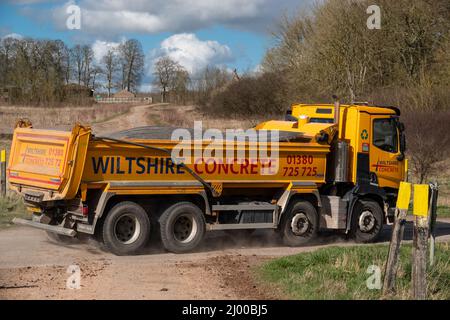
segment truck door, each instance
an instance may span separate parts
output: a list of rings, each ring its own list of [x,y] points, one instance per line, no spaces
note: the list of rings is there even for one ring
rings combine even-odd
[[[403,179],[403,172],[404,162],[401,156],[400,158],[399,133],[397,127],[397,120],[395,117],[383,115],[371,115],[371,125],[372,129],[370,143],[370,166],[371,182],[375,179],[378,181],[379,187],[389,187],[397,189],[400,181]]]

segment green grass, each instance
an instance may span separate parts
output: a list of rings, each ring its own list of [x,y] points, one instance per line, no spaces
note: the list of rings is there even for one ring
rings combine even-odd
[[[450,206],[440,205],[437,208],[437,218],[450,218]],[[408,214],[409,216],[413,216],[413,208],[412,204],[411,204],[408,210]]]
[[[307,253],[282,258],[269,261],[256,270],[257,276],[262,282],[279,289],[287,296],[294,299],[411,299],[410,293],[411,275],[411,245],[402,245],[401,256],[397,280],[397,293],[389,297],[382,297],[381,290],[371,290],[367,288],[366,281],[371,274],[365,272],[370,265],[376,265],[380,267],[382,273],[388,250],[388,245],[363,245],[351,247],[330,247]],[[441,243],[436,246],[436,258],[434,266],[428,270],[428,293],[430,299],[450,299],[450,243]]]
[[[450,207],[446,206],[438,206],[437,209],[437,216],[438,218],[442,217],[449,218],[450,216]]]
[[[30,217],[26,210],[21,198],[17,196],[8,196],[6,197],[0,197],[0,229],[3,228],[9,227],[13,225],[11,221],[15,217],[25,218]]]

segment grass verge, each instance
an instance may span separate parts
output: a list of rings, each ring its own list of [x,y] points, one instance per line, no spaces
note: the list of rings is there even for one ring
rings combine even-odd
[[[26,210],[22,200],[19,196],[11,195],[6,197],[0,197],[0,229],[8,227],[13,225],[11,220],[15,217],[23,218],[27,218],[29,215]]]
[[[450,207],[448,206],[438,206],[437,209],[437,217],[440,218],[450,218]]]
[[[372,274],[367,272],[368,267],[372,265],[379,266],[383,274],[383,267],[386,260],[388,249],[388,245],[363,245],[351,247],[330,247],[307,253],[282,258],[269,261],[256,270],[258,278],[263,282],[280,290],[289,297],[295,299],[387,299],[411,299],[410,291],[411,277],[411,245],[403,245],[401,249],[401,256],[398,273],[397,286],[397,294],[384,298],[380,290],[367,288],[366,281]],[[450,243],[437,243],[436,252],[436,258],[434,266],[428,270],[428,299],[450,299]]]

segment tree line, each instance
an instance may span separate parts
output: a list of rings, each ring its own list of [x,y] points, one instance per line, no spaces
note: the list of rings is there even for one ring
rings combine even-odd
[[[227,90],[215,96],[209,101],[203,104],[204,108],[218,113],[244,116],[253,114],[282,113],[294,102],[305,101],[329,102],[334,93],[347,102],[365,101],[378,104],[398,105],[405,109],[432,111],[449,107],[450,101],[450,2],[446,0],[376,0],[326,0],[317,3],[309,10],[283,16],[272,33],[272,45],[266,52],[261,65],[261,72],[241,76],[240,85],[229,85]],[[375,3],[381,10],[381,29],[367,29],[367,8]],[[258,99],[262,96],[268,99]]]
[[[95,61],[92,46],[86,45],[76,45],[70,48],[62,40],[46,40],[5,38],[0,41],[0,88],[8,90],[13,95],[14,103],[30,104],[35,105],[50,104],[67,101],[69,97],[66,89],[69,84],[74,84],[94,90],[104,87],[110,96],[112,89],[126,89],[133,92],[137,91],[141,83],[144,69],[144,55],[140,42],[133,39],[128,40],[120,44],[117,48],[109,49],[99,63]]]
[[[125,90],[135,93],[139,91],[144,74],[145,58],[141,44],[138,40],[132,39],[126,41],[115,47],[110,47],[99,61],[95,60],[93,47],[89,45],[76,45],[70,47],[60,40],[49,40],[5,38],[0,40],[0,90],[7,91],[12,104],[47,105],[55,105],[67,103],[84,105],[93,99],[86,99],[86,92],[91,90],[104,93],[109,97],[116,91]],[[212,91],[221,88],[233,78],[232,73],[224,67],[208,66],[192,75],[177,62],[167,56],[163,56],[153,61],[153,91],[160,90],[160,101],[184,104],[191,103],[203,104],[209,101]]]

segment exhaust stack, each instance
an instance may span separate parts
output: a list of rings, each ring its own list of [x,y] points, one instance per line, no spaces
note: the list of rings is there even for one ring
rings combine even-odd
[[[340,123],[340,105],[339,98],[335,95],[333,95],[334,103],[334,122],[337,126],[338,131],[336,135],[336,140],[333,141],[331,145],[331,158],[329,172],[330,174],[327,180],[334,183],[340,183],[349,181],[349,143],[341,138],[339,127]]]
[[[333,95],[334,103],[334,123],[337,124],[338,124],[338,131],[339,129],[340,111],[340,105],[339,98],[335,95]]]

